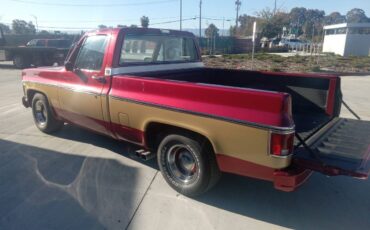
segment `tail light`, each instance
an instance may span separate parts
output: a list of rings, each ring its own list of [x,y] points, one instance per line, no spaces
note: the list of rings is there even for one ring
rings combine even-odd
[[[274,156],[285,156],[289,155],[293,153],[294,141],[294,133],[286,134],[281,134],[273,133],[271,134],[270,147],[270,154]]]

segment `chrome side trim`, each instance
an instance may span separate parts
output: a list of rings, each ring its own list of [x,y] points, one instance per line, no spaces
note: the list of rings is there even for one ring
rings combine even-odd
[[[295,126],[287,127],[282,127],[266,125],[256,123],[252,122],[244,121],[236,119],[233,119],[221,116],[199,112],[192,111],[186,110],[179,108],[163,105],[147,102],[131,99],[125,98],[109,95],[109,99],[113,99],[143,105],[159,108],[168,110],[173,111],[187,113],[192,115],[196,115],[209,118],[225,121],[243,125],[262,129],[276,133],[283,134],[289,134],[295,132]]]
[[[130,66],[114,68],[111,69],[111,75],[127,74],[142,73],[157,71],[175,70],[184,69],[188,69],[204,67],[204,64],[201,62],[196,62],[192,63],[185,63],[165,64],[150,65]]]
[[[44,83],[28,81],[22,81],[23,85],[25,83],[29,83],[42,85],[56,87],[67,90],[79,93],[83,93],[96,96],[102,96],[102,94],[100,93],[94,92],[89,90],[85,90],[71,87],[61,85],[48,83]]]

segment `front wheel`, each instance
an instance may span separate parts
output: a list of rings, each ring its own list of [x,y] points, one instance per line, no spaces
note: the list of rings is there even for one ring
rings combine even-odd
[[[187,196],[193,197],[206,192],[218,181],[220,174],[212,148],[208,142],[196,140],[189,135],[182,135],[172,134],[165,137],[160,144],[158,150],[158,163],[162,174],[169,185],[178,192]]]
[[[42,132],[49,133],[55,132],[59,130],[63,127],[64,122],[57,120],[54,115],[45,96],[42,94],[36,93],[38,94],[35,94],[32,100],[32,111],[34,119],[34,121],[38,129],[42,131]]]

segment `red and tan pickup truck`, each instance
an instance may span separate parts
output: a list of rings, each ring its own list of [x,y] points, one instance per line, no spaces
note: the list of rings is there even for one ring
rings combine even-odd
[[[370,122],[366,121],[339,118],[342,100],[339,77],[331,75],[292,74],[207,68],[203,66],[198,45],[194,36],[188,32],[154,29],[122,28],[96,31],[85,34],[68,55],[65,66],[27,69],[22,72],[24,94],[23,105],[32,108],[35,123],[41,131],[49,133],[59,130],[67,122],[116,139],[131,142],[138,145],[137,155],[145,159],[157,158],[159,167],[166,181],[177,191],[188,196],[195,196],[205,192],[216,183],[222,172],[226,172],[271,181],[277,190],[292,191],[305,182],[314,170],[330,176],[343,175],[364,179],[368,177],[370,169]]]

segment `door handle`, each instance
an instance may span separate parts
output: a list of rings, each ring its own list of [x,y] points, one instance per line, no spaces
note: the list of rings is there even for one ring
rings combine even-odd
[[[106,81],[105,77],[101,76],[92,76],[92,80],[93,79],[101,83],[106,83]]]

